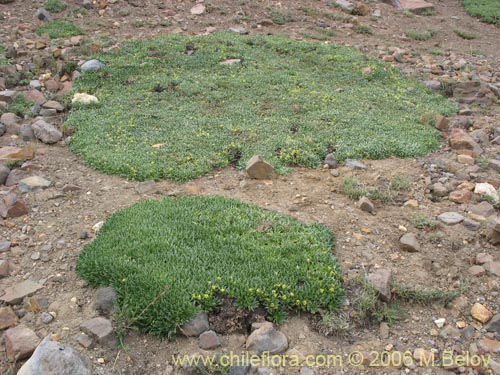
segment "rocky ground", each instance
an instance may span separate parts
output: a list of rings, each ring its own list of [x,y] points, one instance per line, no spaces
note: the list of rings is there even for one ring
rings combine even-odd
[[[0,117],[0,217],[0,330],[4,330],[0,345],[0,374],[15,374],[41,344],[20,374],[34,374],[43,361],[61,366],[52,373],[92,374],[172,374],[197,373],[197,369],[173,364],[171,355],[224,353],[268,349],[300,358],[298,367],[233,367],[230,373],[287,374],[397,374],[500,373],[500,222],[498,209],[500,180],[500,29],[466,16],[458,0],[434,0],[434,13],[413,16],[377,2],[356,3],[356,15],[324,1],[207,1],[151,0],[66,1],[68,9],[49,17],[70,20],[86,31],[84,36],[53,40],[33,32],[45,20],[32,17],[40,6],[39,1],[0,1],[2,40],[10,63],[0,69],[0,105],[5,108],[19,94],[37,103],[32,115],[23,119],[9,112]],[[126,39],[174,32],[195,35],[229,29],[242,34],[272,33],[354,46],[385,61],[450,97],[460,110],[454,118],[429,118],[429,122],[442,132],[442,146],[438,152],[418,160],[363,161],[313,170],[296,169],[294,173],[269,180],[255,180],[234,169],[224,169],[185,184],[166,182],[132,182],[98,173],[84,166],[67,148],[68,129],[62,127],[68,109],[65,96],[91,52],[114,47]],[[324,223],[337,234],[336,254],[347,282],[365,273],[385,300],[394,299],[401,286],[418,291],[440,290],[459,294],[451,303],[407,298],[398,302],[407,315],[391,324],[361,324],[350,318],[355,292],[350,292],[342,312],[350,326],[345,330],[327,330],[310,316],[293,317],[278,327],[258,323],[252,330],[221,335],[213,332],[204,315],[183,330],[186,335],[167,342],[127,329],[123,345],[117,345],[112,328],[118,326],[108,308],[113,296],[110,290],[93,291],[73,272],[79,251],[96,235],[100,224],[110,213],[144,199],[186,194],[224,195],[290,215],[302,221]],[[350,199],[344,181],[353,179],[384,194],[385,200]],[[306,355],[339,355],[341,359],[330,368],[306,366]],[[404,35],[406,30],[432,31],[433,38],[418,42]],[[456,362],[459,355],[492,357],[490,362]],[[479,36],[467,41],[454,32],[458,29]],[[358,364],[356,357],[349,353],[358,352],[366,358]],[[420,360],[434,356],[435,364]],[[74,61],[78,70],[67,69]],[[284,22],[276,14],[288,15]]]

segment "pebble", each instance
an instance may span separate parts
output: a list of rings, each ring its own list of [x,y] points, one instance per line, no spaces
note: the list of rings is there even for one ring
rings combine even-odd
[[[456,212],[444,212],[438,216],[438,219],[442,222],[448,225],[453,225],[457,224],[461,222],[465,219],[463,216]]]

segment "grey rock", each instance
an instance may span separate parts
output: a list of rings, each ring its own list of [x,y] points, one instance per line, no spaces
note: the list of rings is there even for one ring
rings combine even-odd
[[[33,80],[31,80],[29,84],[30,88],[34,89],[39,90],[42,88],[41,82],[37,79]]]
[[[86,61],[85,63],[81,65],[81,70],[85,72],[86,71],[97,71],[101,69],[106,66],[104,64],[97,60],[93,59],[93,60]]]
[[[442,87],[441,82],[440,82],[436,80],[426,80],[428,81],[423,81],[422,83],[429,88],[436,91],[440,91]]]
[[[5,252],[9,250],[11,246],[11,242],[9,241],[0,241],[0,253],[1,253]]]
[[[6,184],[5,183],[11,171],[8,167],[2,164],[0,164],[0,185]]]
[[[497,362],[490,358],[489,365],[490,369],[493,371],[493,375],[500,375],[500,362]]]
[[[209,323],[207,314],[203,312],[200,312],[196,315],[189,321],[180,328],[181,332],[186,336],[191,337],[196,337],[204,332],[209,330]]]
[[[246,28],[239,26],[235,27],[233,27],[229,28],[229,31],[242,35],[244,35],[248,34],[248,30]]]
[[[7,128],[6,130],[6,125],[2,123],[0,123],[0,136],[3,136],[6,132]]]
[[[270,352],[270,354],[278,354],[287,350],[288,346],[288,341],[285,335],[275,329],[272,323],[267,322],[257,329],[253,331],[247,339],[246,344],[246,349],[249,351],[254,352],[260,355],[264,352]]]
[[[434,196],[439,197],[443,197],[447,196],[449,191],[447,187],[442,184],[442,183],[439,182],[432,185],[432,191]]]
[[[373,213],[375,209],[374,204],[366,197],[361,197],[359,201],[358,202],[358,206],[362,211],[370,213]]]
[[[384,322],[383,321],[380,325],[379,330],[380,338],[385,340],[389,338],[390,329],[388,324]]]
[[[30,125],[26,124],[22,124],[19,131],[19,137],[25,142],[30,142],[34,140],[35,138],[34,132]]]
[[[0,91],[0,100],[9,104],[12,103],[17,95],[17,92],[13,90],[2,90],[4,91]]]
[[[389,302],[392,296],[391,291],[392,271],[389,269],[385,269],[381,268],[373,273],[368,274],[367,279],[373,286],[377,291],[381,300],[385,302]]]
[[[50,13],[46,10],[43,8],[39,8],[33,15],[33,17],[42,21],[47,22],[51,21],[52,17]]]
[[[10,264],[8,260],[0,260],[0,278],[8,277],[10,274]]]
[[[99,312],[106,315],[110,313],[114,309],[116,297],[116,291],[111,287],[103,287],[96,290],[94,297],[94,308]]]
[[[324,162],[325,165],[328,165],[329,170],[330,169],[334,169],[337,167],[338,163],[336,159],[334,154],[330,153],[326,155]]]
[[[444,212],[438,216],[438,219],[442,222],[448,225],[454,225],[459,223],[463,221],[464,217],[458,213],[454,212]]]
[[[478,204],[473,205],[468,207],[468,212],[485,217],[486,218],[490,217],[491,216],[495,213],[495,208],[491,204],[486,201],[483,201]]]
[[[79,332],[74,337],[75,341],[76,341],[85,348],[88,349],[92,347],[93,345],[93,340],[87,335],[85,333]]]
[[[249,373],[251,366],[249,365],[245,365],[247,366],[231,366],[230,369],[229,375],[245,375]]]
[[[485,327],[486,331],[490,332],[494,332],[499,335],[500,335],[500,314],[496,314],[488,323]]]
[[[91,367],[89,361],[80,353],[71,347],[45,338],[36,349],[31,357],[21,368],[17,374],[20,375],[92,375]]]
[[[263,160],[259,155],[255,155],[246,163],[246,171],[249,177],[253,179],[264,180],[268,180],[274,178],[276,174],[273,167],[268,163]]]
[[[18,188],[22,193],[34,192],[42,190],[51,186],[51,181],[48,180],[39,176],[32,176],[27,178],[26,178],[19,181]]]
[[[464,218],[463,224],[466,229],[472,231],[477,231],[480,229],[481,225],[482,224],[478,222],[471,219],[466,218],[465,220]]]
[[[19,169],[13,169],[9,174],[5,182],[5,186],[12,186],[16,185],[23,179],[28,177],[29,173],[23,170]]]
[[[18,304],[22,301],[24,297],[31,296],[39,290],[43,288],[43,285],[37,283],[30,280],[26,280],[5,289],[5,293],[0,297],[0,301],[4,301],[7,304],[14,305]]]
[[[199,347],[204,350],[211,350],[216,348],[220,346],[221,345],[220,340],[216,332],[210,330],[202,333],[199,338]]]
[[[350,11],[354,9],[354,4],[346,0],[335,0],[335,5],[336,5],[341,8],[345,10],[346,10]]]
[[[39,115],[45,118],[52,118],[56,116],[57,114],[57,110],[55,109],[41,108],[39,112]]]
[[[406,233],[400,238],[399,243],[401,249],[405,251],[412,252],[419,252],[421,248],[421,247],[416,237],[413,233]]]
[[[475,330],[473,326],[469,325],[461,330],[460,329],[460,333],[462,337],[468,340],[473,338],[475,334]]]
[[[35,103],[31,108],[30,106],[30,110],[29,110],[32,115],[35,116],[39,115],[41,110],[42,109],[40,104]]]
[[[36,137],[42,142],[48,144],[52,144],[57,142],[61,140],[63,135],[56,127],[52,125],[41,119],[39,119],[32,124],[33,129]]]
[[[41,316],[41,320],[44,324],[48,324],[52,322],[54,320],[54,316],[51,314],[46,312],[42,312]]]
[[[102,317],[96,317],[81,324],[80,327],[84,332],[96,340],[99,344],[113,348],[116,347],[117,342],[116,339],[111,322],[109,320]]]
[[[361,162],[357,160],[350,159],[346,159],[345,161],[345,165],[350,168],[353,169],[358,170],[362,170],[367,169],[366,165],[365,165]]]

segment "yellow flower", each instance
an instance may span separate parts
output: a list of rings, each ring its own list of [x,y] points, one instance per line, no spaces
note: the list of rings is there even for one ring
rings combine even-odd
[[[320,290],[321,295],[322,294],[326,291],[322,288]]]
[[[307,303],[307,300],[303,300],[302,303],[304,306],[307,305],[308,301]]]
[[[204,294],[203,296],[206,300],[207,298],[208,300],[209,296],[208,294]]]
[[[222,293],[226,292],[225,291],[225,288],[221,288],[220,291]]]

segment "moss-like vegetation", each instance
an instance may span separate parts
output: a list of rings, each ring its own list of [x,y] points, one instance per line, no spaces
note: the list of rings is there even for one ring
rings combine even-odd
[[[200,309],[208,311],[218,304],[218,299],[223,296],[233,299],[240,308],[252,310],[262,305],[274,321],[284,320],[288,311],[307,311],[313,313],[338,310],[343,294],[339,268],[332,254],[334,235],[325,227],[317,224],[304,225],[291,218],[234,200],[217,197],[166,198],[161,201],[145,201],[116,213],[109,218],[94,241],[84,248],[77,263],[77,272],[93,286],[113,286],[118,292],[119,314],[132,324],[144,331],[158,335],[171,337],[178,326],[189,320]]]
[[[47,0],[44,6],[44,8],[48,11],[52,13],[57,13],[63,11],[65,8],[66,10],[66,4],[62,2],[59,0]]]
[[[255,36],[247,37],[228,32],[204,37],[165,36],[146,41],[133,41],[116,50],[95,56],[107,65],[100,72],[86,72],[75,84],[77,91],[96,95],[101,103],[96,107],[76,107],[66,122],[78,130],[72,139],[71,150],[82,156],[85,163],[103,172],[138,180],[166,178],[179,181],[185,181],[230,165],[241,168],[252,155],[259,154],[283,174],[292,166],[318,167],[328,152],[334,151],[339,162],[349,158],[411,157],[424,155],[439,146],[439,131],[421,124],[422,117],[431,113],[453,114],[457,109],[443,97],[437,95],[417,82],[406,79],[395,69],[379,61],[368,58],[355,49],[309,42],[297,42],[284,37]],[[228,59],[240,59],[231,65],[220,64]]]
[[[494,24],[500,27],[500,1],[496,0],[462,0],[463,5],[465,9],[468,14],[474,17],[478,17],[482,21],[488,23]]]
[[[83,31],[78,27],[71,23],[67,21],[53,21],[42,25],[35,30],[36,34],[39,35],[48,34],[50,38],[54,39],[57,38],[67,38],[72,36],[81,35],[83,34]]]

